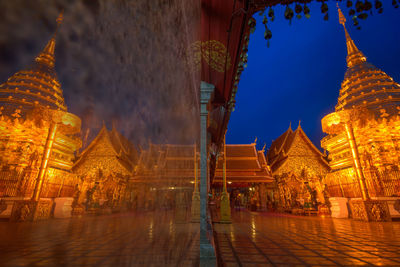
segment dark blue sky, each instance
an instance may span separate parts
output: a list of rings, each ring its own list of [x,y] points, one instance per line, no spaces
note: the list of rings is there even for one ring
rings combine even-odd
[[[299,119],[306,133],[316,146],[320,149],[320,140],[324,135],[321,129],[321,119],[327,114],[333,111],[336,104],[340,86],[347,68],[345,59],[347,54],[343,28],[338,22],[338,16],[335,2],[329,1],[329,21],[324,21],[320,9],[321,3],[314,2],[309,5],[311,12],[311,18],[293,19],[290,25],[283,15],[285,6],[275,6],[275,21],[268,24],[273,34],[269,49],[264,38],[264,27],[261,16],[255,15],[257,22],[256,31],[251,35],[249,47],[248,66],[242,74],[236,99],[236,107],[232,115],[228,126],[227,143],[250,143],[258,136],[258,147],[261,148],[265,142],[268,148],[273,140],[286,131],[291,120],[293,129],[297,128]],[[347,19],[346,27],[358,47],[366,56],[368,61],[384,71],[396,81],[400,83],[400,9],[396,9],[391,6],[391,1],[384,1],[384,12],[380,14],[375,13],[364,21],[360,20],[361,30],[357,30],[353,25],[344,2],[340,5]]]

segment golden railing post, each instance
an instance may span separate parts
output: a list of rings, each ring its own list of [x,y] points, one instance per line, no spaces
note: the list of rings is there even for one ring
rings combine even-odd
[[[40,199],[40,196],[42,188],[45,175],[48,169],[48,164],[51,153],[52,147],[54,142],[55,136],[57,129],[57,123],[53,122],[51,122],[48,132],[48,136],[47,137],[45,146],[41,163],[38,176],[35,185],[34,191],[32,196],[32,200],[37,201]]]
[[[361,164],[358,152],[357,143],[356,145],[354,134],[352,127],[349,122],[345,122],[344,124],[346,132],[350,146],[351,152],[352,154],[353,162],[356,173],[358,179],[363,200],[369,200],[370,198],[367,186],[366,185],[365,177],[361,168]]]
[[[223,153],[223,175],[222,173],[223,181],[223,191],[221,194],[220,215],[221,215],[220,222],[223,223],[231,223],[231,214],[229,197],[226,184],[227,183],[226,178],[226,147],[225,136],[224,134],[223,145],[224,150]]]
[[[198,182],[197,175],[198,177],[197,159],[196,144],[194,144],[194,189],[192,197],[191,214],[191,221],[194,222],[200,222],[200,194],[198,188]]]

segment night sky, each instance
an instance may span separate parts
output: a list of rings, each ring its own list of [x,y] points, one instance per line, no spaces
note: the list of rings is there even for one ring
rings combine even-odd
[[[303,129],[316,146],[320,149],[320,140],[324,135],[321,128],[321,119],[327,114],[334,111],[341,83],[347,67],[345,58],[347,53],[343,28],[338,22],[338,16],[335,2],[329,1],[329,21],[324,21],[320,9],[321,3],[314,2],[309,5],[311,12],[311,18],[292,19],[291,26],[284,16],[285,6],[275,6],[275,21],[268,24],[272,32],[272,36],[269,49],[264,38],[264,26],[262,22],[262,16],[255,15],[257,22],[256,31],[251,35],[248,56],[248,66],[242,74],[236,99],[236,108],[231,117],[228,128],[227,143],[252,143],[257,136],[258,148],[262,148],[264,142],[269,147],[272,141],[287,130],[291,121],[293,130],[297,128],[299,120]],[[384,71],[396,81],[400,83],[400,9],[396,9],[391,5],[391,1],[383,1],[385,11],[381,14],[374,13],[365,20],[360,20],[361,30],[357,30],[353,25],[344,2],[340,5],[347,19],[346,25],[350,35],[359,49],[364,53],[368,61]]]

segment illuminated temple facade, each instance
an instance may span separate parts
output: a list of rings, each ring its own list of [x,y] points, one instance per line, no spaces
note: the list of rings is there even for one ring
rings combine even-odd
[[[276,198],[279,207],[287,211],[292,211],[294,208],[299,210],[305,207],[311,209],[318,210],[318,204],[325,203],[323,178],[329,170],[329,167],[325,155],[318,150],[304,132],[299,123],[298,127],[294,132],[291,127],[275,140],[272,143],[267,155],[267,159],[276,182]]]
[[[356,46],[345,27],[345,18],[339,8],[339,19],[344,28],[347,48],[347,69],[342,82],[337,105],[334,112],[326,116],[322,120],[323,131],[328,134],[321,142],[322,147],[329,151],[329,158],[331,170],[325,179],[330,197],[361,198],[365,200],[372,198],[400,197],[400,175],[399,171],[400,147],[400,85],[384,72],[367,61],[365,56]]]
[[[76,151],[81,147],[81,142],[79,137],[81,121],[78,117],[68,112],[64,101],[62,89],[55,70],[55,57],[56,33],[35,59],[32,65],[14,74],[4,83],[0,85],[0,196],[3,202],[8,198],[19,199],[29,199],[50,198],[66,196],[73,196],[77,178],[71,171]],[[17,215],[23,219],[30,216],[28,211],[32,209],[31,204],[23,204],[26,212]],[[62,15],[56,20],[61,23]],[[7,208],[6,212],[12,212]]]
[[[138,153],[134,145],[113,127],[110,132],[104,124],[95,139],[78,155],[76,160],[72,169],[77,176],[79,183],[76,189],[76,200],[74,204],[74,214],[82,213],[85,211],[91,213],[99,213],[119,210],[128,208],[126,203],[130,203],[131,196],[128,190],[128,182],[133,175],[138,161]]]

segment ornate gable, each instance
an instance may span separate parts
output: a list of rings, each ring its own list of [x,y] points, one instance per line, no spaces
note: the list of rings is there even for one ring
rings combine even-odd
[[[82,152],[77,161],[74,165],[73,171],[79,175],[96,174],[100,169],[103,175],[108,175],[112,173],[116,174],[127,175],[131,175],[131,166],[122,163],[118,156],[120,156],[113,145],[110,138],[109,133],[105,126],[103,126],[99,133],[89,146]]]
[[[272,166],[274,175],[281,175],[287,173],[293,173],[298,177],[306,174],[307,176],[314,177],[320,176],[325,174],[329,169],[327,161],[323,158],[323,154],[315,147],[306,135],[300,126],[299,126],[294,133],[289,143],[283,145],[286,149],[285,151],[281,151],[281,160],[273,163],[275,164]]]

